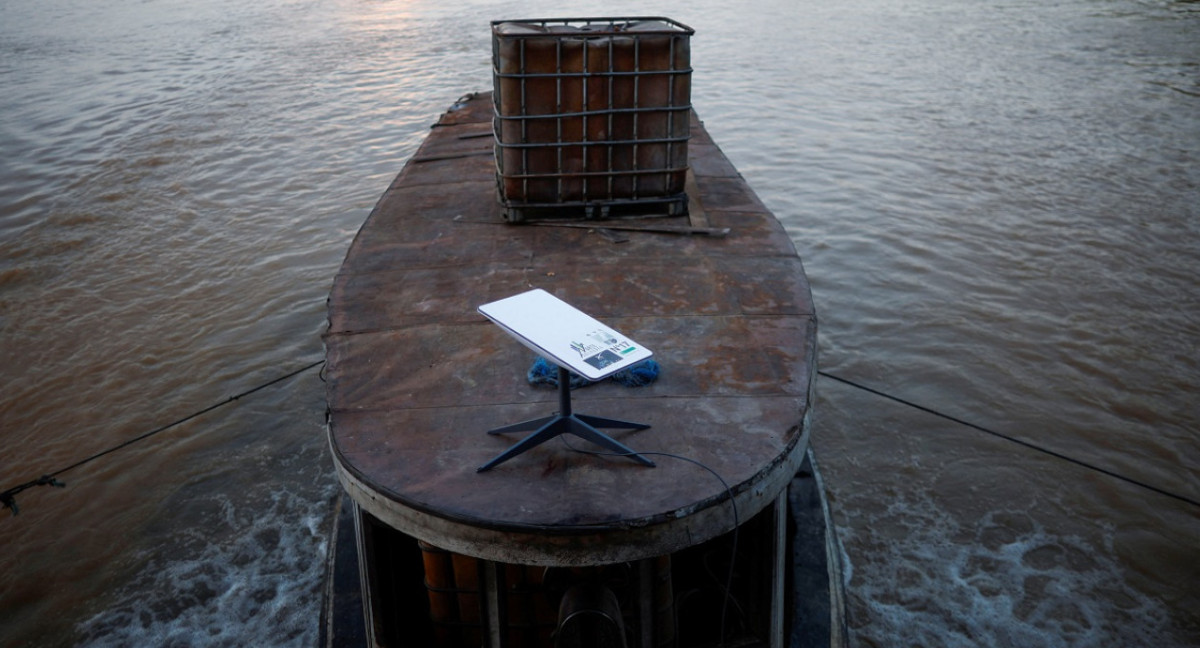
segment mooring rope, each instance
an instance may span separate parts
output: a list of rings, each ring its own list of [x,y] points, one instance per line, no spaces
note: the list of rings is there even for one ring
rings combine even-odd
[[[1185,496],[1130,477],[1028,441],[981,426],[858,383],[823,371],[818,371],[819,375],[844,384],[970,428],[1073,464],[1186,503],[1200,508],[1200,501]]]
[[[41,486],[65,487],[66,484],[58,480],[58,476],[107,455],[151,437],[271,386],[324,364],[324,358],[261,384],[177,420],[144,433],[57,470],[42,475],[42,476],[6,490],[0,493],[0,502],[6,508],[12,510],[14,516],[20,512],[15,499],[16,495],[30,488]]]
[[[1139,487],[1200,508],[1200,501],[1165,489],[1019,438],[990,429],[825,371],[817,371],[821,376],[995,437]],[[16,515],[20,512],[15,497],[27,489],[40,486],[65,487],[58,476],[112,453],[151,437],[271,386],[324,364],[324,359],[313,362],[174,421],[144,433],[64,467],[0,492],[0,503]]]

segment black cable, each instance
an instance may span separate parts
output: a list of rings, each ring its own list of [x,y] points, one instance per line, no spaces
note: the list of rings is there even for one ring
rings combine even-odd
[[[104,456],[153,436],[273,385],[325,363],[323,359],[283,375],[177,420],[142,434],[55,471],[47,473],[36,479],[6,490],[0,494],[0,502],[4,507],[12,510],[15,516],[19,511],[14,497],[28,488],[45,485],[64,487],[64,483],[57,481],[57,476],[91,462]]]
[[[648,452],[626,453],[590,451],[575,447],[565,435],[558,436],[568,448],[575,452],[597,456],[603,456],[626,457],[632,454],[668,457],[687,462],[697,466],[709,472],[720,482],[728,497],[731,507],[733,522],[731,541],[731,556],[729,570],[727,574],[721,611],[719,645],[724,645],[726,634],[726,621],[729,604],[733,597],[732,590],[738,547],[740,521],[735,498],[732,489],[720,474],[710,467],[697,460],[685,456],[663,452]]]
[[[818,371],[819,375],[913,408],[1042,453],[1143,488],[1200,508],[1200,501],[1149,484],[1027,441],[980,426],[855,382],[823,371]]]

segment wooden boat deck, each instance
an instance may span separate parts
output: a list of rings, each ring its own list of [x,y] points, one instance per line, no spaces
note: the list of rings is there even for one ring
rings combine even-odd
[[[355,239],[332,288],[326,344],[330,443],[340,479],[357,505],[396,529],[449,550],[497,561],[548,565],[599,564],[662,555],[724,533],[734,526],[726,490],[718,480],[689,462],[660,458],[652,469],[624,459],[580,454],[559,441],[545,444],[484,474],[475,469],[519,439],[485,435],[486,429],[552,413],[557,392],[525,381],[534,355],[476,312],[476,306],[537,287],[544,289],[653,349],[663,370],[658,382],[637,389],[606,382],[573,392],[575,411],[649,423],[650,430],[609,432],[638,451],[678,454],[708,466],[730,484],[742,521],[776,500],[804,458],[815,369],[816,316],[802,265],[788,236],[693,117],[689,151],[694,183],[692,216],[623,220],[620,225],[705,225],[730,230],[721,237],[505,223],[496,197],[489,93],[464,98],[447,112],[381,199]]]

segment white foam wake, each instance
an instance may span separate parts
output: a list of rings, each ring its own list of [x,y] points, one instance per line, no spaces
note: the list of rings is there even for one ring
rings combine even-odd
[[[328,498],[304,499],[284,491],[275,491],[254,512],[237,511],[226,497],[220,504],[222,523],[229,525],[228,532],[216,537],[181,538],[179,546],[157,553],[130,586],[125,588],[108,609],[79,625],[83,645],[100,648],[110,646],[314,646],[318,635],[318,618],[331,509]],[[193,555],[170,555],[189,547],[196,551]]]

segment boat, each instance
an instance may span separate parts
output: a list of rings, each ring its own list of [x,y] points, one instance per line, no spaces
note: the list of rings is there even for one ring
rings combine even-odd
[[[555,195],[531,197],[540,172],[527,164],[507,176],[518,158],[505,144],[500,75],[494,90],[464,95],[445,112],[381,198],[352,243],[330,293],[326,344],[327,426],[333,464],[344,491],[330,553],[321,645],[408,646],[680,646],[841,646],[845,641],[838,554],[809,441],[816,362],[817,320],[804,270],[789,236],[709,136],[690,103],[667,126],[667,137],[636,140],[671,148],[655,168],[636,162],[595,171],[595,165],[564,171],[560,138]],[[480,306],[533,290],[544,291],[653,349],[654,373],[645,379],[568,383],[569,373],[537,374],[540,358],[479,312]],[[611,419],[607,438],[639,454],[640,462],[567,434],[496,461],[519,437],[512,422],[571,413],[572,406],[591,415],[640,421],[636,426]],[[680,31],[673,24],[644,30],[657,36]],[[632,195],[612,193],[629,176]],[[603,185],[608,193],[599,200],[587,185]],[[685,167],[673,147],[686,147]],[[656,200],[639,200],[649,186]],[[566,120],[590,114],[567,110]]]

